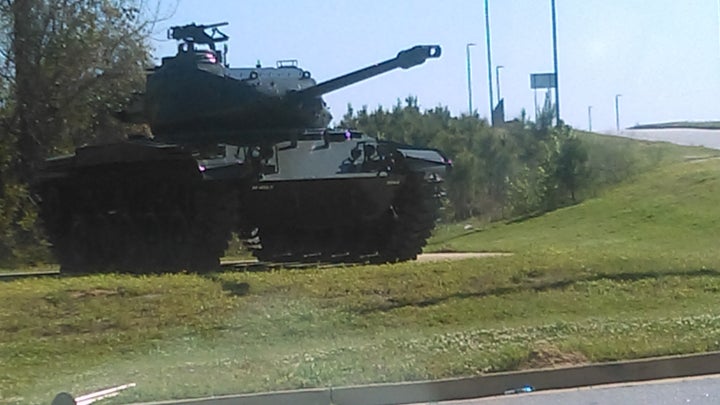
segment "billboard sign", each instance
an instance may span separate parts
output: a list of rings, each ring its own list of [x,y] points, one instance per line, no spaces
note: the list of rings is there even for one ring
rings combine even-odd
[[[538,73],[536,74],[531,74],[530,77],[531,85],[531,89],[548,89],[557,87],[556,75],[553,73]]]

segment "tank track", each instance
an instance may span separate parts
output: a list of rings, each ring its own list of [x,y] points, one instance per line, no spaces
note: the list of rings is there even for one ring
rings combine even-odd
[[[387,263],[414,260],[425,245],[439,216],[442,192],[439,179],[426,180],[421,174],[412,174],[407,177],[398,191],[393,204],[381,218],[366,223],[358,224],[351,229],[339,228],[331,228],[308,230],[294,228],[286,229],[259,229],[259,240],[256,236],[248,244],[253,254],[258,260],[274,262]]]
[[[380,241],[378,248],[379,256],[371,261],[380,263],[413,260],[421,253],[436,224],[440,214],[442,191],[439,180],[435,178],[428,180],[423,178],[422,174],[413,174],[408,177],[399,192],[393,205],[388,213],[387,218],[381,226]]]
[[[139,177],[125,177],[123,182],[105,178],[73,178],[72,183],[53,183],[43,194],[40,215],[63,273],[96,273],[114,271],[137,273],[147,273],[186,270],[201,271],[216,269],[225,250],[235,223],[237,196],[232,187],[203,183],[196,180],[167,174],[155,177],[161,181]]]

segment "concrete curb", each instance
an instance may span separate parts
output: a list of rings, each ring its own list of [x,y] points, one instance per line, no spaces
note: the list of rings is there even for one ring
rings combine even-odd
[[[318,389],[312,389],[288,391],[269,392],[250,394],[232,395],[192,399],[163,401],[137,404],[133,405],[239,405],[265,405],[276,404],[281,405],[332,404],[331,389],[327,388],[320,388]]]
[[[238,404],[257,405],[282,404],[303,405],[307,404],[366,405],[401,404],[458,400],[500,395],[507,389],[531,385],[537,390],[561,389],[595,385],[706,375],[720,373],[720,351],[694,355],[688,355],[596,364],[572,367],[499,373],[473,377],[426,381],[369,385],[240,395],[207,398],[146,403],[138,405],[221,405]]]

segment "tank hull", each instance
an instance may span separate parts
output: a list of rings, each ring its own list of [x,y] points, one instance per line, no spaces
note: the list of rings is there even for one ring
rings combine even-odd
[[[262,261],[302,261],[389,262],[412,259],[420,252],[438,216],[439,180],[432,168],[447,168],[447,160],[434,150],[405,149],[393,144],[379,142],[360,133],[340,132],[310,132],[293,139],[274,143],[268,154],[259,159],[254,155],[259,147],[225,145],[221,148],[192,148],[146,140],[132,140],[122,143],[81,148],[74,155],[51,160],[34,187],[40,198],[40,215],[57,258],[64,272],[75,273],[122,271],[141,273],[184,270],[215,270],[234,232],[247,238],[250,251]],[[412,157],[414,151],[432,154],[422,159]]]
[[[247,215],[256,218],[256,223],[262,228],[281,228],[290,225],[310,230],[327,228],[329,224],[350,229],[364,222],[376,219],[385,213],[390,206],[402,179],[402,175],[381,179],[377,177],[330,179],[291,180],[263,182],[253,186],[248,194],[246,205]]]

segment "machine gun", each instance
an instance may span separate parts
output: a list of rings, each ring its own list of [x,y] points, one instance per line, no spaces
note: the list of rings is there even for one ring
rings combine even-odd
[[[193,44],[195,43],[208,45],[212,50],[215,50],[215,43],[227,41],[229,37],[217,28],[228,25],[228,22],[224,22],[207,25],[196,25],[195,23],[182,26],[175,26],[170,28],[167,33],[167,38],[177,40],[189,44]],[[206,32],[211,29],[210,33]]]

